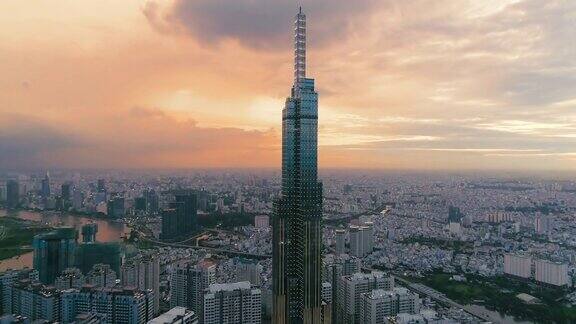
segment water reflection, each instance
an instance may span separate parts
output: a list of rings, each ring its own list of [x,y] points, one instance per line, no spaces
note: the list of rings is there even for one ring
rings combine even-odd
[[[107,220],[91,218],[79,215],[48,212],[22,211],[12,211],[0,210],[0,217],[9,216],[29,220],[38,221],[53,226],[57,226],[61,225],[72,226],[79,230],[82,225],[88,223],[94,223],[98,224],[97,240],[101,242],[106,242],[121,241],[123,236],[126,236],[130,230],[125,224],[121,223],[111,222]],[[31,252],[19,256],[0,261],[0,272],[10,268],[15,269],[26,267],[32,267],[32,259],[33,253]]]

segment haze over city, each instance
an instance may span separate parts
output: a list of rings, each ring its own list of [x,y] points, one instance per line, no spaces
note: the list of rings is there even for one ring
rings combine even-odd
[[[0,323],[153,324],[495,324],[576,323],[576,28],[576,3],[572,0],[304,0],[299,3],[286,0],[1,0],[0,11]]]
[[[291,79],[291,31],[283,22],[290,21],[295,7],[301,4],[314,20],[309,33],[309,72],[317,80],[319,96],[319,165],[323,168],[482,170],[574,170],[576,154],[576,55],[574,22],[576,13],[575,1],[503,0],[380,1],[306,0],[300,2],[252,0],[88,1],[53,0],[49,1],[3,0],[0,7],[0,168],[138,168],[279,167],[281,111]]]

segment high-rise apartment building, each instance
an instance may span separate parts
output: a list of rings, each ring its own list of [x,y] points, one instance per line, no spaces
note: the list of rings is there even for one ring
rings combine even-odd
[[[314,80],[306,78],[306,18],[301,9],[295,18],[294,29],[294,83],[290,97],[286,101],[282,114],[282,184],[281,197],[274,202],[273,229],[273,321],[278,324],[289,323],[321,323],[321,272],[322,260],[321,256],[322,244],[322,186],[317,176],[318,96],[314,88]]]
[[[215,283],[216,279],[216,264],[210,260],[203,260],[195,265],[190,264],[183,266],[178,266],[172,274],[170,284],[171,289],[170,294],[170,307],[181,306],[186,307],[194,311],[201,319],[202,315],[202,303],[204,292],[210,285]]]
[[[235,323],[250,324],[257,324],[261,323],[261,315],[262,309],[260,289],[253,288],[249,282],[239,282],[235,283],[215,284],[210,285],[203,296],[203,324],[231,324]]]
[[[554,262],[546,260],[541,260],[539,259],[534,261],[534,277],[537,282],[553,286],[571,286],[570,278],[568,274],[568,264],[560,262]]]
[[[74,256],[77,240],[77,233],[75,229],[70,227],[63,227],[47,233],[40,234],[35,236],[33,241],[34,255],[33,260],[34,268],[39,271],[40,282],[47,284],[52,284],[56,278],[66,269],[74,266]]]
[[[374,234],[373,229],[373,223],[368,222],[363,225],[352,225],[349,227],[350,249],[350,254],[358,257],[362,257],[372,252],[373,248],[373,238]]]
[[[20,280],[28,280],[31,282],[39,282],[39,275],[37,270],[33,269],[23,269],[21,270],[10,270],[0,273],[0,314],[11,314],[15,313],[12,307],[12,295],[13,285]]]
[[[394,278],[391,276],[382,272],[374,271],[371,273],[356,273],[352,275],[339,277],[337,297],[337,311],[338,317],[344,324],[360,324],[360,309],[361,295],[377,289],[390,290],[394,289]]]
[[[140,323],[145,323],[154,317],[153,294],[151,291],[142,291],[132,288],[125,288],[121,289],[113,288],[97,288],[87,285],[79,289],[70,289],[62,292],[61,297],[61,319],[63,323],[70,323],[75,321],[76,317],[80,314],[94,312],[103,315],[104,323],[121,323],[125,324]]]
[[[529,279],[532,274],[532,258],[528,255],[512,254],[504,254],[504,274],[519,277],[525,279]]]
[[[254,260],[246,259],[239,258],[236,266],[237,272],[237,276],[238,280],[242,281],[246,281],[250,282],[254,286],[261,286],[261,275],[263,268],[258,262]]]
[[[43,320],[49,322],[57,322],[60,318],[60,292],[51,286],[45,286],[38,282],[33,282],[28,279],[24,279],[13,284],[12,291],[12,313],[24,316],[33,321],[38,320]]]
[[[337,313],[338,297],[338,293],[339,277],[350,275],[361,271],[361,260],[355,257],[345,254],[336,255],[330,254],[326,254],[323,260],[323,272],[322,277],[324,282],[323,285],[324,290],[324,283],[329,283],[332,289],[330,307],[330,312],[332,316]]]
[[[418,295],[410,292],[405,288],[395,288],[392,290],[388,290],[378,289],[361,295],[361,298],[359,310],[359,323],[366,324],[386,324],[390,322],[386,318],[402,313],[409,314],[417,314],[420,310],[420,299]]]
[[[120,277],[122,286],[133,286],[143,291],[148,290],[153,291],[153,308],[154,314],[157,314],[159,310],[160,288],[160,265],[159,256],[155,253],[146,253],[130,259],[121,267]]]
[[[549,234],[553,229],[553,221],[552,216],[539,214],[540,215],[537,215],[534,221],[535,232],[538,234]]]
[[[61,275],[56,278],[54,284],[55,288],[61,291],[73,288],[81,288],[86,282],[86,280],[80,269],[76,268],[68,268],[63,271]]]
[[[117,275],[115,271],[113,271],[109,265],[105,264],[96,264],[88,273],[86,277],[87,283],[95,287],[114,287],[116,284]]]

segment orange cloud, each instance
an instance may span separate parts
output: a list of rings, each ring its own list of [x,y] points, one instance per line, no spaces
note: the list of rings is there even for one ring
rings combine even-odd
[[[0,168],[37,167],[114,167],[131,168],[263,166],[279,167],[280,111],[292,81],[291,19],[295,9],[290,1],[203,0],[195,1],[55,1],[3,0],[0,7]],[[437,169],[512,168],[536,169],[541,168],[574,169],[573,156],[576,140],[576,77],[575,48],[566,45],[576,37],[572,19],[576,6],[568,0],[549,0],[544,7],[539,0],[343,1],[304,1],[310,35],[309,75],[316,78],[320,97],[320,167]]]

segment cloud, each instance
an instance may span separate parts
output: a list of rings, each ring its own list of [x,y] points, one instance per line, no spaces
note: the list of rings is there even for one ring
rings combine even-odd
[[[113,118],[106,120],[93,116],[93,131],[72,131],[64,132],[54,129],[49,121],[32,119],[28,116],[16,115],[4,119],[0,125],[0,169],[47,168],[152,168],[161,166],[179,168],[206,167],[241,167],[252,166],[256,159],[262,162],[261,166],[268,166],[268,162],[275,159],[278,149],[274,144],[277,140],[276,135],[269,132],[250,131],[234,128],[215,128],[197,127],[193,121],[179,121],[154,109],[134,107],[122,118]],[[87,121],[82,125],[88,125]]]
[[[20,168],[29,166],[30,164],[43,163],[46,157],[53,153],[86,146],[88,143],[76,136],[72,136],[51,126],[29,117],[11,114],[5,114],[0,121],[0,168]]]
[[[297,4],[291,0],[193,0],[175,0],[162,3],[156,0],[147,2],[143,8],[143,13],[151,24],[159,31],[185,33],[202,42],[214,44],[229,40],[233,40],[249,47],[272,49],[280,47],[285,48],[291,44],[292,34],[292,29],[290,25],[298,9]],[[379,2],[374,0],[305,0],[298,3],[305,8],[305,13],[309,13],[313,19],[310,23],[309,34],[314,46],[320,46],[325,43],[336,40],[345,35],[352,27],[353,19],[375,6]]]

